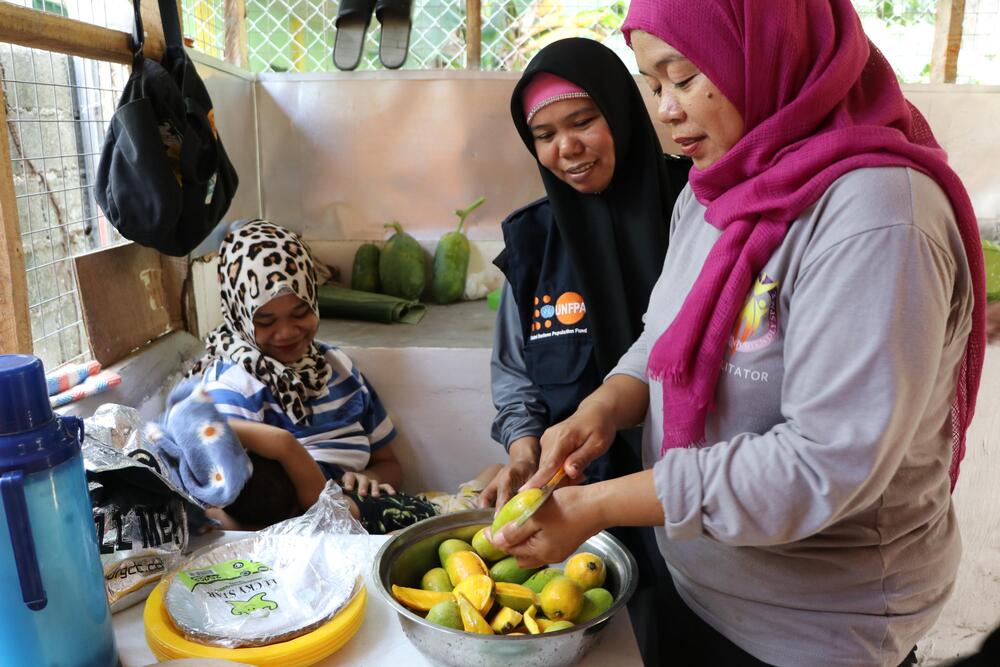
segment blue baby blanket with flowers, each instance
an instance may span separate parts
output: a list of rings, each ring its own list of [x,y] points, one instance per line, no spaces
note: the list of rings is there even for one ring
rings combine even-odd
[[[252,464],[238,438],[197,380],[192,378],[183,381],[174,388],[167,400],[167,409],[159,424],[147,424],[145,431],[155,455],[162,461],[173,482],[200,501],[210,506],[225,507],[236,499],[252,472]]]

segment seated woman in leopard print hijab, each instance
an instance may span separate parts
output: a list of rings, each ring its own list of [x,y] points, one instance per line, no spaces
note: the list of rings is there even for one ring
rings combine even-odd
[[[254,220],[230,232],[221,244],[218,271],[224,323],[208,334],[205,355],[189,373],[201,376],[201,383],[255,462],[255,471],[247,487],[228,514],[242,523],[261,525],[296,514],[313,505],[328,478],[338,481],[357,506],[361,521],[370,533],[386,533],[435,514],[429,502],[395,491],[401,481],[401,468],[390,446],[397,433],[373,387],[342,350],[315,340],[319,322],[314,265],[309,251],[295,234],[266,220]],[[290,490],[291,500],[275,515],[274,511],[282,489]]]

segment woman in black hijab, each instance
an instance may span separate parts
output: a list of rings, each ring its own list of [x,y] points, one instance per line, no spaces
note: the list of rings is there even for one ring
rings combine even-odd
[[[512,213],[502,224],[506,250],[494,261],[507,277],[498,316],[491,369],[493,399],[498,411],[492,433],[509,451],[510,461],[485,489],[479,502],[500,506],[537,469],[540,437],[545,429],[573,414],[581,400],[593,391],[642,331],[642,318],[653,286],[662,270],[673,203],[687,181],[690,160],[665,155],[634,79],[615,52],[592,40],[573,38],[556,42],[541,50],[526,68],[511,97],[513,122],[526,146],[537,160],[547,196]],[[639,561],[640,583],[629,609],[646,664],[659,664],[654,584],[670,581],[650,529],[621,529],[616,532]],[[606,456],[596,461],[584,472],[591,481],[642,471],[638,432],[621,432]]]

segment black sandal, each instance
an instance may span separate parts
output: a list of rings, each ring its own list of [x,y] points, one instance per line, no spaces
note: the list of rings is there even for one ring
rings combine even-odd
[[[407,57],[411,26],[411,0],[377,0],[375,7],[375,14],[381,25],[381,34],[379,48],[379,58],[384,67],[391,69],[397,69],[403,65]]]
[[[365,38],[375,4],[375,0],[342,0],[339,9],[335,22],[336,34],[333,55],[333,62],[338,69],[345,71],[354,70],[359,64],[364,48]]]

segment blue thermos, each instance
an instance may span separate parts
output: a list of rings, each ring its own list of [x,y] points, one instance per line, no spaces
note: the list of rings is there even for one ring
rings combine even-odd
[[[0,355],[0,552],[0,667],[114,667],[118,662],[98,546],[81,454],[82,421],[73,417],[56,417],[50,407],[42,362],[31,355]]]

